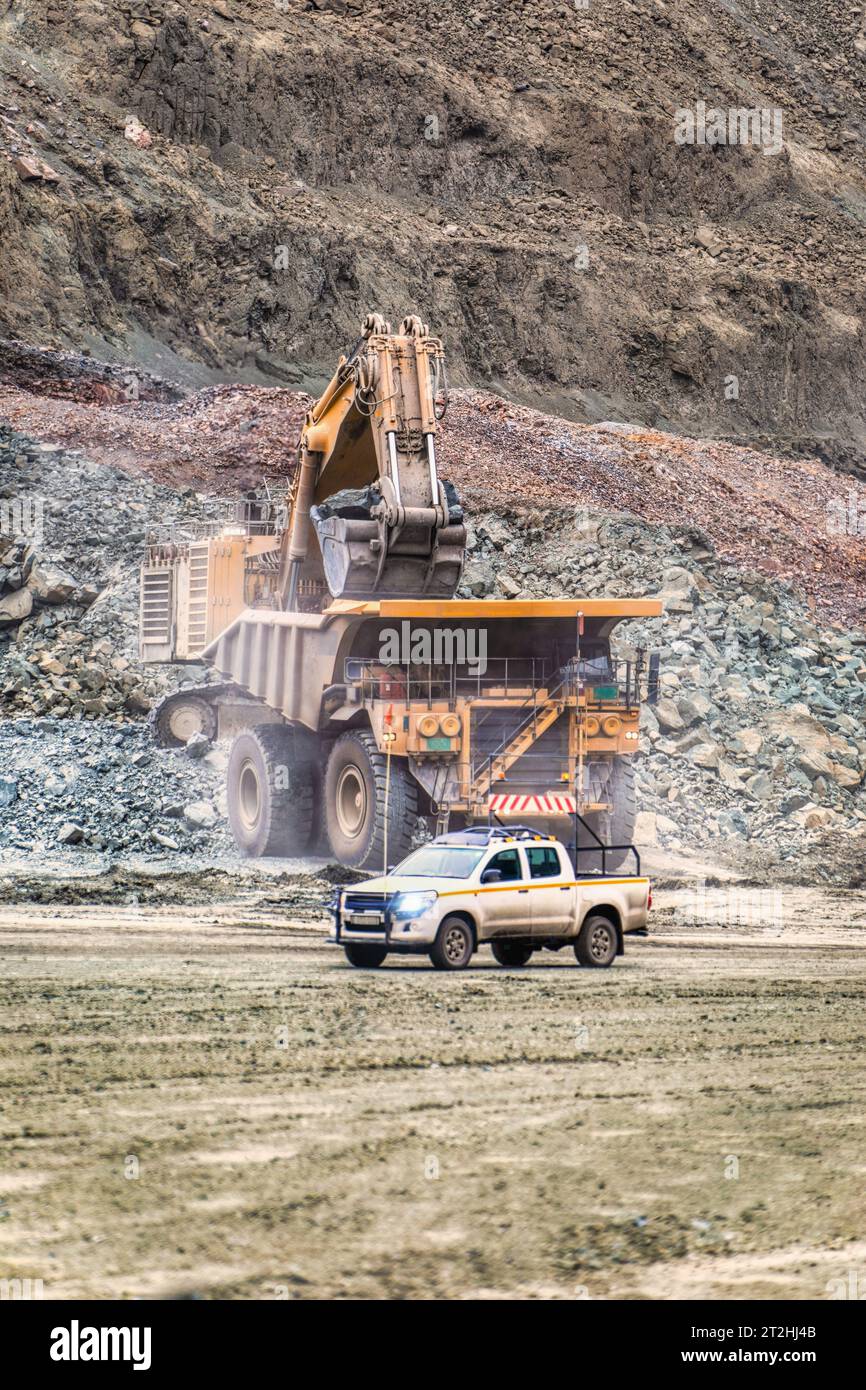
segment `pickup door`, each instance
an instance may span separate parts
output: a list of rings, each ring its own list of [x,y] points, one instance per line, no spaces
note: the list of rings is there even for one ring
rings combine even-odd
[[[532,911],[530,887],[525,863],[519,848],[515,847],[497,852],[486,864],[485,869],[497,869],[502,877],[498,883],[481,886],[477,900],[480,906],[485,936],[528,935],[532,929]]]
[[[565,852],[559,845],[526,845],[525,850],[530,873],[533,935],[546,936],[564,935],[574,930],[575,902],[574,872]]]

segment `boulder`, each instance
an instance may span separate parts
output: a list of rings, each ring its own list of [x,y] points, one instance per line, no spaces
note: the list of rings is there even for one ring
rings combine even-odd
[[[738,769],[732,764],[723,760],[719,760],[718,771],[720,780],[730,789],[741,793],[743,789],[743,783]]]
[[[686,726],[677,706],[670,697],[662,697],[653,708],[657,722],[662,729],[669,731],[680,731]]]
[[[740,810],[723,811],[718,818],[719,830],[722,835],[731,835],[748,836],[748,821]]]
[[[773,786],[772,781],[766,772],[760,772],[746,780],[745,786],[747,793],[756,799],[764,801],[769,799],[772,794]]]
[[[163,848],[171,850],[178,850],[179,846],[178,842],[168,836],[164,835],[157,831],[153,830],[150,834],[150,838],[154,843]]]
[[[139,148],[146,149],[152,145],[152,135],[136,116],[130,115],[126,120],[124,128],[124,137]]]
[[[506,598],[516,598],[521,592],[521,585],[515,581],[512,577],[506,574],[500,574],[497,581],[499,589]]]
[[[846,789],[851,790],[861,785],[862,777],[860,772],[836,762],[830,762],[830,775],[837,784]]]
[[[705,719],[712,707],[711,701],[699,691],[691,695],[681,697],[676,701],[678,711],[684,724],[688,725]]]
[[[188,756],[196,760],[203,758],[210,748],[210,740],[203,734],[199,732],[192,734],[185,744],[185,750]]]
[[[206,801],[196,801],[188,804],[183,808],[183,817],[188,824],[196,828],[209,829],[217,822],[217,812],[213,805]]]
[[[739,730],[732,746],[738,752],[752,758],[756,757],[763,745],[763,738],[754,728],[744,728]]]
[[[719,751],[716,744],[702,741],[693,747],[688,754],[690,761],[696,766],[709,769],[717,768],[719,763]]]
[[[487,541],[497,549],[502,549],[513,537],[512,531],[506,522],[498,518],[492,517],[486,519],[477,526],[477,533],[480,538]]]
[[[62,844],[76,844],[81,842],[84,837],[84,829],[79,824],[72,822],[66,822],[60,828],[57,835],[58,841]]]
[[[5,808],[11,806],[18,798],[18,783],[16,779],[8,775],[0,775],[0,808]]]
[[[57,566],[47,562],[35,562],[26,585],[37,599],[46,604],[60,604],[70,601],[78,587],[78,581]]]
[[[832,769],[833,765],[825,755],[815,750],[807,752],[802,752],[797,760],[797,766],[802,771],[813,781],[820,777],[832,775]]]
[[[640,848],[657,845],[658,841],[657,826],[657,818],[654,812],[642,811],[637,813],[632,837],[633,843]]]
[[[481,597],[490,592],[493,586],[493,579],[487,566],[482,563],[473,561],[466,565],[463,575],[462,582],[471,594],[477,597]]]
[[[13,160],[13,167],[19,178],[24,182],[39,181],[54,183],[59,182],[59,176],[55,170],[44,161],[32,156],[27,155],[18,157]]]
[[[0,626],[17,623],[29,616],[33,608],[33,596],[28,588],[14,590],[0,598]]]

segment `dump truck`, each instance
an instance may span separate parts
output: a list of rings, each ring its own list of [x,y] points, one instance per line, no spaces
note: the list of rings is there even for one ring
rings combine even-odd
[[[250,493],[204,535],[152,534],[148,541],[141,579],[141,657],[146,661],[206,663],[214,679],[173,691],[151,712],[158,739],[179,746],[195,734],[232,740],[228,763],[228,814],[236,843],[248,855],[299,855],[323,850],[348,867],[379,871],[404,857],[423,821],[438,834],[476,824],[527,820],[588,845],[629,846],[636,812],[634,766],[642,695],[654,698],[658,664],[643,650],[621,659],[612,650],[611,637],[619,622],[661,613],[656,599],[456,600],[467,541],[463,509],[454,486],[439,476],[436,441],[449,403],[444,348],[417,316],[405,317],[397,333],[375,313],[306,417],[284,506],[269,493]]]

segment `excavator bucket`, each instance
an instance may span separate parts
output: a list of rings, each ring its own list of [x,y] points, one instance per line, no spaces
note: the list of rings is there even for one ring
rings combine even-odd
[[[399,549],[389,548],[381,564],[380,527],[374,522],[332,517],[317,525],[326,582],[331,593],[335,598],[415,597],[453,597],[461,576],[466,530],[461,526],[442,527],[436,534],[431,545],[429,528],[405,528]]]
[[[346,490],[310,511],[319,541],[326,583],[335,598],[366,598],[453,597],[461,575],[466,535],[460,506],[454,488],[443,483],[443,501],[448,523],[437,527],[436,522],[408,522],[390,534],[381,514],[381,495],[375,486],[364,489]]]

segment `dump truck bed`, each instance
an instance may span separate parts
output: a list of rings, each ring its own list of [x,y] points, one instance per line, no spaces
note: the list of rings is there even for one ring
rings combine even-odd
[[[587,633],[604,638],[622,619],[657,616],[662,612],[659,599],[571,599],[530,601],[398,600],[365,601],[337,600],[319,615],[270,609],[246,609],[201,655],[229,681],[248,691],[289,720],[299,722],[313,730],[318,729],[323,691],[341,680],[344,659],[352,655],[354,637],[360,624],[379,618],[383,624],[404,620],[443,626],[488,622],[583,620]]]

